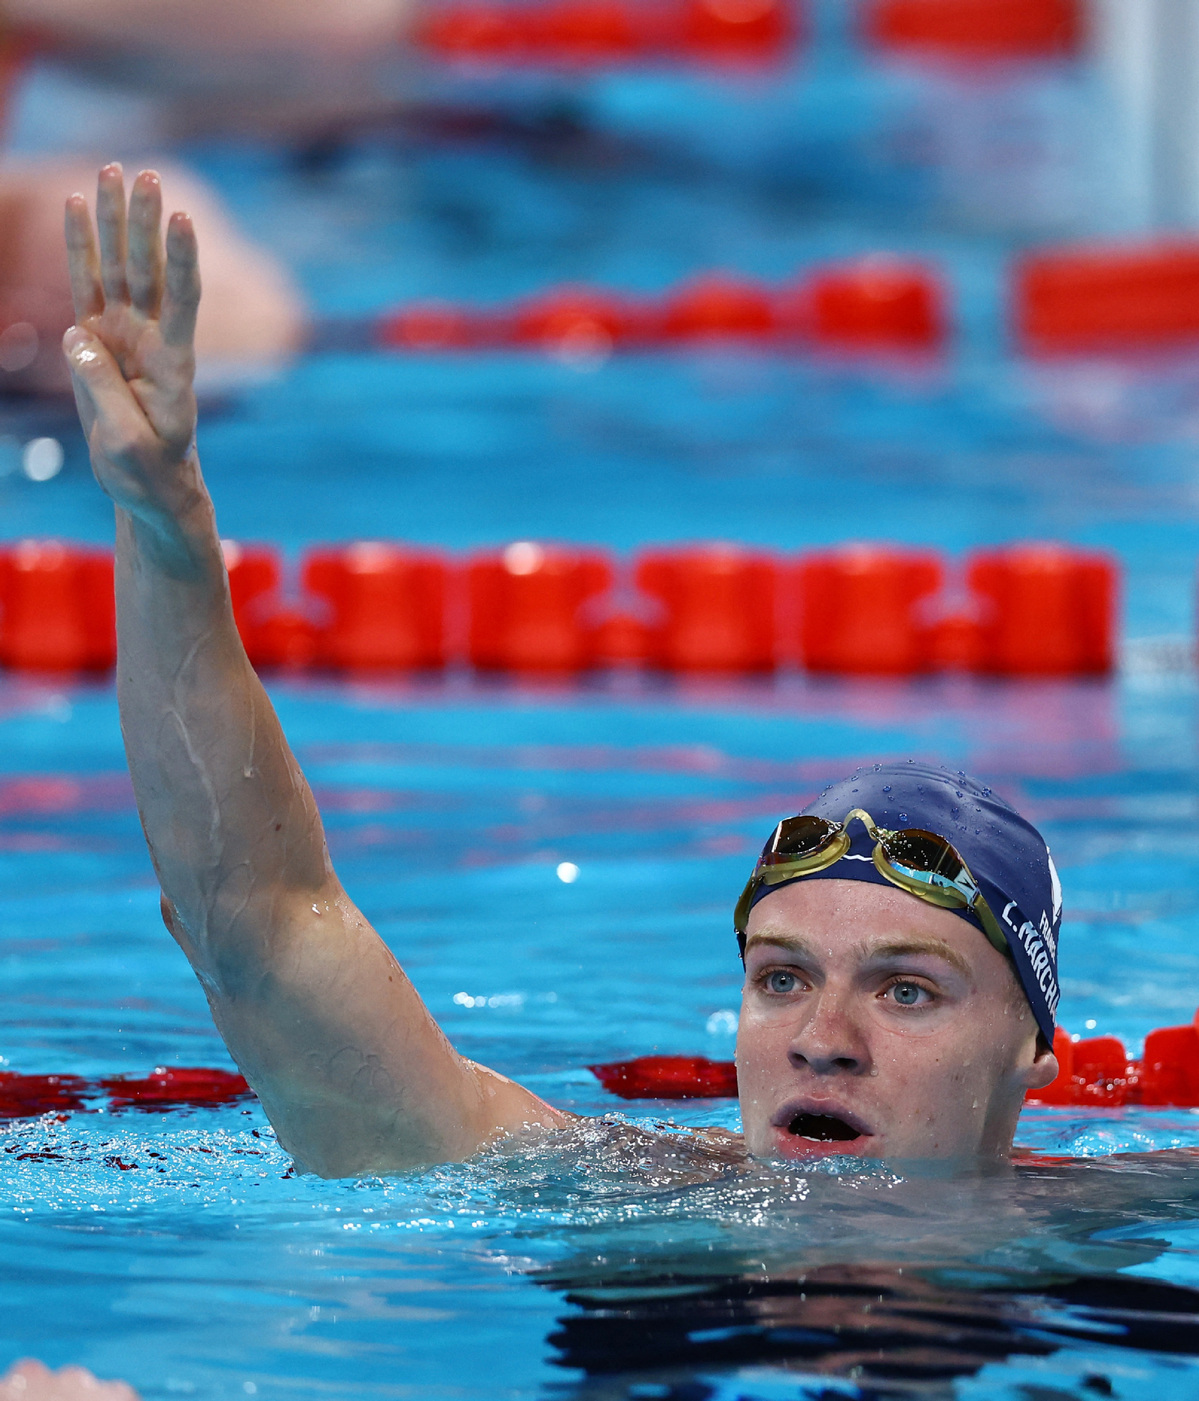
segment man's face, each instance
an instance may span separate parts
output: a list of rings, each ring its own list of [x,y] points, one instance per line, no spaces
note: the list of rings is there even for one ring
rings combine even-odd
[[[851,880],[796,881],[757,903],[748,922],[745,983],[737,1046],[741,1108],[748,1149],[758,1156],[800,1158],[845,1153],[900,1160],[997,1158],[1008,1154],[1026,1089],[1047,1085],[1058,1073],[1052,1054],[1037,1051],[1037,1026],[1009,963],[970,922],[897,889]]]

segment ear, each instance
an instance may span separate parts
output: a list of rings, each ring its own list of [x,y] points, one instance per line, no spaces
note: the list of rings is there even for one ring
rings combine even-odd
[[[1057,1078],[1060,1071],[1060,1065],[1050,1046],[1043,1035],[1037,1034],[1034,1059],[1020,1072],[1020,1079],[1026,1091],[1045,1088]]]

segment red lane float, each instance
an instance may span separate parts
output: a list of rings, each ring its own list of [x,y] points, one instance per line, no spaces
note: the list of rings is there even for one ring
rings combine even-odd
[[[649,629],[648,661],[667,670],[689,672],[716,671],[747,673],[773,670],[778,663],[777,622],[780,569],[777,560],[769,554],[725,543],[645,552],[638,556],[633,574],[639,589],[662,606],[662,621]]]
[[[564,359],[603,358],[615,348],[653,340],[654,328],[653,312],[626,298],[583,285],[567,285],[527,299],[517,305],[511,317],[510,339],[517,345],[541,348]]]
[[[104,671],[115,665],[116,649],[113,559],[111,552],[57,541],[24,541],[0,551],[0,665],[19,670],[72,671]]]
[[[90,1101],[106,1094],[111,1110],[134,1108],[163,1112],[184,1107],[212,1107],[234,1103],[253,1095],[243,1076],[218,1069],[159,1067],[148,1077],[108,1077],[95,1082],[73,1075],[25,1075],[0,1071],[0,1121],[30,1118],[86,1110]]]
[[[611,559],[602,551],[569,548],[526,541],[514,543],[502,551],[476,555],[466,567],[470,613],[468,649],[471,663],[484,670],[573,672],[592,665],[594,657],[594,629],[585,615],[585,605],[609,588],[615,575]]]
[[[302,669],[312,664],[315,657],[314,630],[310,621],[296,612],[281,607],[278,596],[284,573],[282,557],[275,547],[222,540],[222,549],[229,581],[231,603],[238,630],[251,663],[257,667]]]
[[[869,41],[881,47],[969,59],[994,59],[1068,56],[1080,51],[1085,33],[1084,0],[872,0],[865,13],[865,34]]]
[[[939,275],[924,265],[878,254],[849,265],[817,271],[800,291],[801,325],[811,339],[819,345],[848,350],[932,350],[944,344],[949,333],[945,291]]]
[[[591,651],[594,664],[598,667],[628,668],[657,664],[659,649],[658,629],[655,623],[630,612],[613,611],[605,614],[591,631]]]
[[[941,557],[936,552],[867,545],[858,545],[802,558],[795,573],[800,611],[799,659],[808,670],[825,673],[910,675],[931,668],[930,629],[920,609],[944,587],[945,571]]]
[[[775,308],[768,291],[753,281],[721,273],[711,273],[685,283],[667,298],[662,315],[662,338],[667,341],[696,341],[727,339],[765,340],[773,335],[778,324]]]
[[[625,1099],[682,1099],[736,1097],[738,1092],[735,1063],[719,1062],[696,1056],[650,1055],[626,1061],[589,1066],[606,1090]]]
[[[248,648],[255,632],[265,617],[265,607],[279,589],[283,575],[283,564],[279,552],[270,545],[245,544],[231,540],[221,540],[222,551],[229,583],[231,604],[239,632]]]
[[[1199,1012],[1191,1025],[1157,1029],[1148,1035],[1140,1062],[1127,1057],[1123,1044],[1115,1037],[1107,1036],[1076,1040],[1060,1028],[1055,1032],[1054,1047],[1060,1066],[1059,1076],[1046,1088],[1028,1094],[1028,1103],[1050,1106],[1106,1106],[1136,1105],[1166,1107],[1199,1107]]]
[[[243,1076],[221,1070],[200,1068],[157,1067],[149,1077],[113,1077],[100,1080],[98,1085],[109,1094],[110,1107],[115,1110],[131,1107],[156,1113],[184,1107],[210,1107],[234,1103],[253,1094]]]
[[[650,58],[689,62],[772,61],[787,55],[800,35],[795,0],[661,0],[657,3],[640,3],[636,0],[557,0],[535,5],[468,2],[436,8],[417,29],[417,41],[434,55],[453,62],[492,65],[564,64],[574,66],[621,63]]]
[[[49,1113],[64,1113],[84,1108],[89,1083],[79,1077],[68,1075],[22,1075],[10,1072],[0,1072],[0,1121],[34,1117]]]
[[[1012,299],[1014,328],[1019,342],[1030,352],[1048,354],[1115,351],[1163,346],[1199,340],[1199,242],[1177,240],[1146,245],[1062,248],[1029,254],[1016,265],[1013,276]]]
[[[1112,559],[1104,554],[1069,549],[1059,545],[1034,543],[975,553],[967,562],[967,585],[981,606],[975,670],[1005,675],[1102,675],[1110,671],[1114,662],[1117,603],[1117,567]]]
[[[346,546],[309,551],[301,567],[301,581],[308,593],[326,602],[332,616],[316,633],[316,664],[345,671],[400,670],[441,667],[446,661],[446,600],[450,566],[442,554],[378,542],[360,542]]]
[[[681,50],[697,57],[769,60],[784,57],[801,37],[800,0],[690,0],[681,11]]]

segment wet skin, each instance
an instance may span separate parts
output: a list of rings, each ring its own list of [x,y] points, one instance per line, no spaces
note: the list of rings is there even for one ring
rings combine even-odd
[[[1002,1161],[1008,1156],[1025,1092],[1048,1084],[1057,1076],[1057,1059],[1039,1043],[1035,1020],[1008,961],[971,922],[899,890],[852,880],[800,881],[772,893],[755,906],[748,923],[745,984],[736,1055],[746,1146],[756,1156],[796,1159],[847,1153],[894,1160]]]

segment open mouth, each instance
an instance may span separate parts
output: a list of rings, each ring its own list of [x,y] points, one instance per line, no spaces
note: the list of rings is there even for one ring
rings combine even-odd
[[[838,1117],[799,1112],[788,1123],[788,1132],[794,1136],[820,1142],[848,1142],[861,1138],[861,1131]]]

